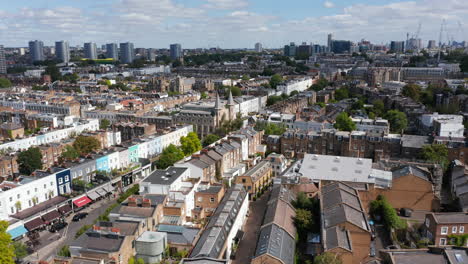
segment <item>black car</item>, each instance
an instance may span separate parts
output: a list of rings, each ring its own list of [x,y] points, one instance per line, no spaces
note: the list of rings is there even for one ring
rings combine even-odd
[[[75,214],[72,220],[72,221],[76,222],[79,221],[84,218],[87,217],[88,213],[84,212],[82,213]]]
[[[65,222],[59,222],[54,224],[53,224],[49,230],[50,232],[54,233],[64,228],[69,224]]]

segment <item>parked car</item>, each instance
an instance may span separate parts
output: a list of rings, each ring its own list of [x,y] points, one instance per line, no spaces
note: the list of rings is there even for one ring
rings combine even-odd
[[[412,210],[408,208],[401,208],[400,211],[400,216],[407,217],[411,217],[412,213],[413,210]]]
[[[50,232],[54,233],[64,228],[69,224],[65,222],[59,222],[54,224],[53,224],[49,230]]]
[[[82,213],[75,214],[72,220],[72,221],[76,222],[79,221],[84,218],[88,216],[88,213],[84,212]]]

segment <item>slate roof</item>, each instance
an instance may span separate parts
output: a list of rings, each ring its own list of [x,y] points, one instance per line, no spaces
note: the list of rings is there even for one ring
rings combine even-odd
[[[120,251],[125,236],[117,235],[103,235],[96,232],[88,231],[70,244],[71,247],[78,247],[85,251],[97,251],[112,252],[116,252]]]
[[[194,228],[188,228],[183,226],[169,225],[164,225],[162,224],[158,226],[158,232],[163,232],[167,233],[167,240],[169,244],[173,244],[192,245],[193,243],[200,231],[200,229]]]
[[[462,212],[458,213],[432,213],[433,216],[437,224],[447,224],[458,223],[462,224],[464,223],[468,223],[468,214]]]
[[[341,248],[352,252],[352,248],[350,238],[348,231],[344,229],[337,226],[335,226],[325,230],[325,240],[324,248],[326,251],[329,250],[336,248]]]
[[[405,176],[409,174],[411,174],[424,180],[429,181],[429,172],[423,170],[415,166],[405,166],[403,167],[393,171],[392,174],[393,178],[396,179],[401,178],[399,177]]]
[[[401,143],[402,141],[402,146],[408,148],[421,148],[425,145],[431,144],[430,143],[430,139],[428,136],[408,135],[407,136],[406,134],[402,136]]]
[[[205,230],[197,242],[190,255],[191,258],[198,257],[205,257],[218,258],[225,244],[232,227],[232,225],[239,212],[239,210],[244,200],[247,199],[247,193],[243,186],[239,184],[236,184],[228,190],[223,199],[211,217],[207,225]]]
[[[261,228],[255,253],[255,257],[267,254],[279,259],[286,264],[294,264],[295,243],[295,239],[288,234],[284,229],[275,224],[271,224]]]

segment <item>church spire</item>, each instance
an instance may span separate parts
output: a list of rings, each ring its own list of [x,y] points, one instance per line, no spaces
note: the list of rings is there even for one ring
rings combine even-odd
[[[222,105],[218,92],[216,92],[216,98],[215,105],[215,109],[218,110],[222,109]]]
[[[234,105],[235,105],[232,94],[232,90],[230,88],[229,93],[228,104],[229,106]]]

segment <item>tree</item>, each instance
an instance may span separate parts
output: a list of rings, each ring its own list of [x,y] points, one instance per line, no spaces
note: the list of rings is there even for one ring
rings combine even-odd
[[[461,59],[460,64],[460,68],[462,72],[468,72],[468,55],[466,55]]]
[[[401,133],[407,128],[408,122],[406,115],[406,114],[397,110],[390,110],[383,116],[389,121],[390,125],[390,130],[395,133]]]
[[[26,245],[23,243],[19,241],[16,241],[12,243],[14,248],[14,252],[17,260],[22,259],[28,255],[28,251]]]
[[[299,91],[295,91],[297,90],[293,91],[292,91],[289,96],[291,96],[291,97],[299,94]]]
[[[295,201],[293,201],[293,206],[297,209],[303,209],[312,210],[313,206],[312,200],[303,192],[299,192],[297,196]]]
[[[184,158],[185,156],[183,151],[171,143],[169,146],[165,148],[159,158],[154,164],[158,169],[165,169],[170,166],[171,166],[176,162]]]
[[[335,91],[335,99],[339,101],[345,99],[349,98],[349,91],[348,87],[344,86]]]
[[[205,93],[207,92],[202,92],[201,95],[201,99],[207,99],[209,96]]]
[[[185,155],[186,156],[188,156],[192,154],[197,151],[201,150],[202,148],[200,141],[197,134],[194,132],[189,132],[186,137],[182,136],[180,139],[181,144],[181,148]]]
[[[310,231],[313,227],[313,221],[312,212],[308,210],[304,209],[297,209],[296,211],[296,215],[294,218],[294,223],[299,232],[301,232],[301,233]]]
[[[342,112],[336,117],[336,121],[334,125],[335,128],[342,131],[352,131],[356,129],[356,125],[348,115],[346,112]]]
[[[280,96],[272,95],[274,96],[269,96],[267,99],[267,106],[270,106],[276,104],[278,102],[283,100],[284,99]]]
[[[58,68],[55,64],[51,63],[46,68],[44,74],[46,75],[50,75],[52,81],[56,81],[61,79],[61,74]]]
[[[343,263],[339,256],[336,254],[330,252],[326,252],[319,255],[314,258],[314,264],[341,264]]]
[[[78,158],[79,157],[79,153],[78,152],[73,146],[67,145],[66,147],[65,145],[65,150],[62,152],[61,157],[62,160],[74,160]]]
[[[138,258],[136,264],[145,264],[144,260],[142,258]]]
[[[69,248],[69,247],[70,246],[67,245],[63,246],[57,254],[59,256],[66,257],[70,257],[71,255]]]
[[[421,94],[422,89],[421,88],[419,85],[415,84],[406,84],[402,89],[402,95],[408,97],[409,97],[416,101],[419,101]]]
[[[5,264],[13,264],[16,262],[14,261],[15,255],[15,249],[13,244],[11,238],[10,234],[6,232],[8,225],[9,225],[7,221],[0,221],[0,263]]]
[[[90,153],[93,151],[100,149],[101,145],[99,140],[91,136],[85,136],[81,135],[77,137],[73,143],[73,146],[80,155],[85,155]]]
[[[72,83],[78,83],[76,82],[80,79],[79,78],[78,74],[74,73],[68,73],[64,75],[61,79],[64,81],[66,81]]]
[[[229,86],[231,87],[226,87],[226,96],[229,96],[229,91],[233,92],[232,93],[232,96],[241,96],[242,94],[242,93],[239,87],[235,86]]]
[[[382,116],[385,110],[384,102],[381,100],[375,100],[373,103],[373,112],[378,116]]]
[[[110,125],[110,121],[107,119],[101,119],[100,122],[100,129],[102,129],[107,130],[107,129]]]
[[[11,87],[12,84],[11,84],[10,80],[6,78],[1,78],[0,76],[0,88],[7,88]]]
[[[279,124],[273,123],[269,123],[260,121],[256,123],[254,129],[258,131],[262,131],[263,130],[265,135],[281,135],[286,131],[286,127],[284,124],[280,123]]]
[[[427,145],[423,146],[421,154],[421,158],[428,161],[438,164],[440,164],[444,170],[448,168],[449,163],[448,154],[448,149],[446,145],[440,144],[430,144],[432,145]]]
[[[42,155],[39,148],[37,147],[30,147],[29,149],[24,151],[20,152],[18,156],[19,170],[22,174],[31,175],[31,173],[38,169],[42,169]]]
[[[206,136],[205,137],[202,142],[202,145],[205,147],[219,140],[220,137],[217,135],[213,134],[209,134]]]
[[[271,88],[276,89],[276,88],[283,80],[282,76],[278,74],[274,74],[271,78],[269,83],[271,87]]]
[[[329,84],[328,80],[324,78],[320,78],[317,82],[310,87],[310,89],[315,90],[313,91],[318,91],[322,90],[329,85]]]

